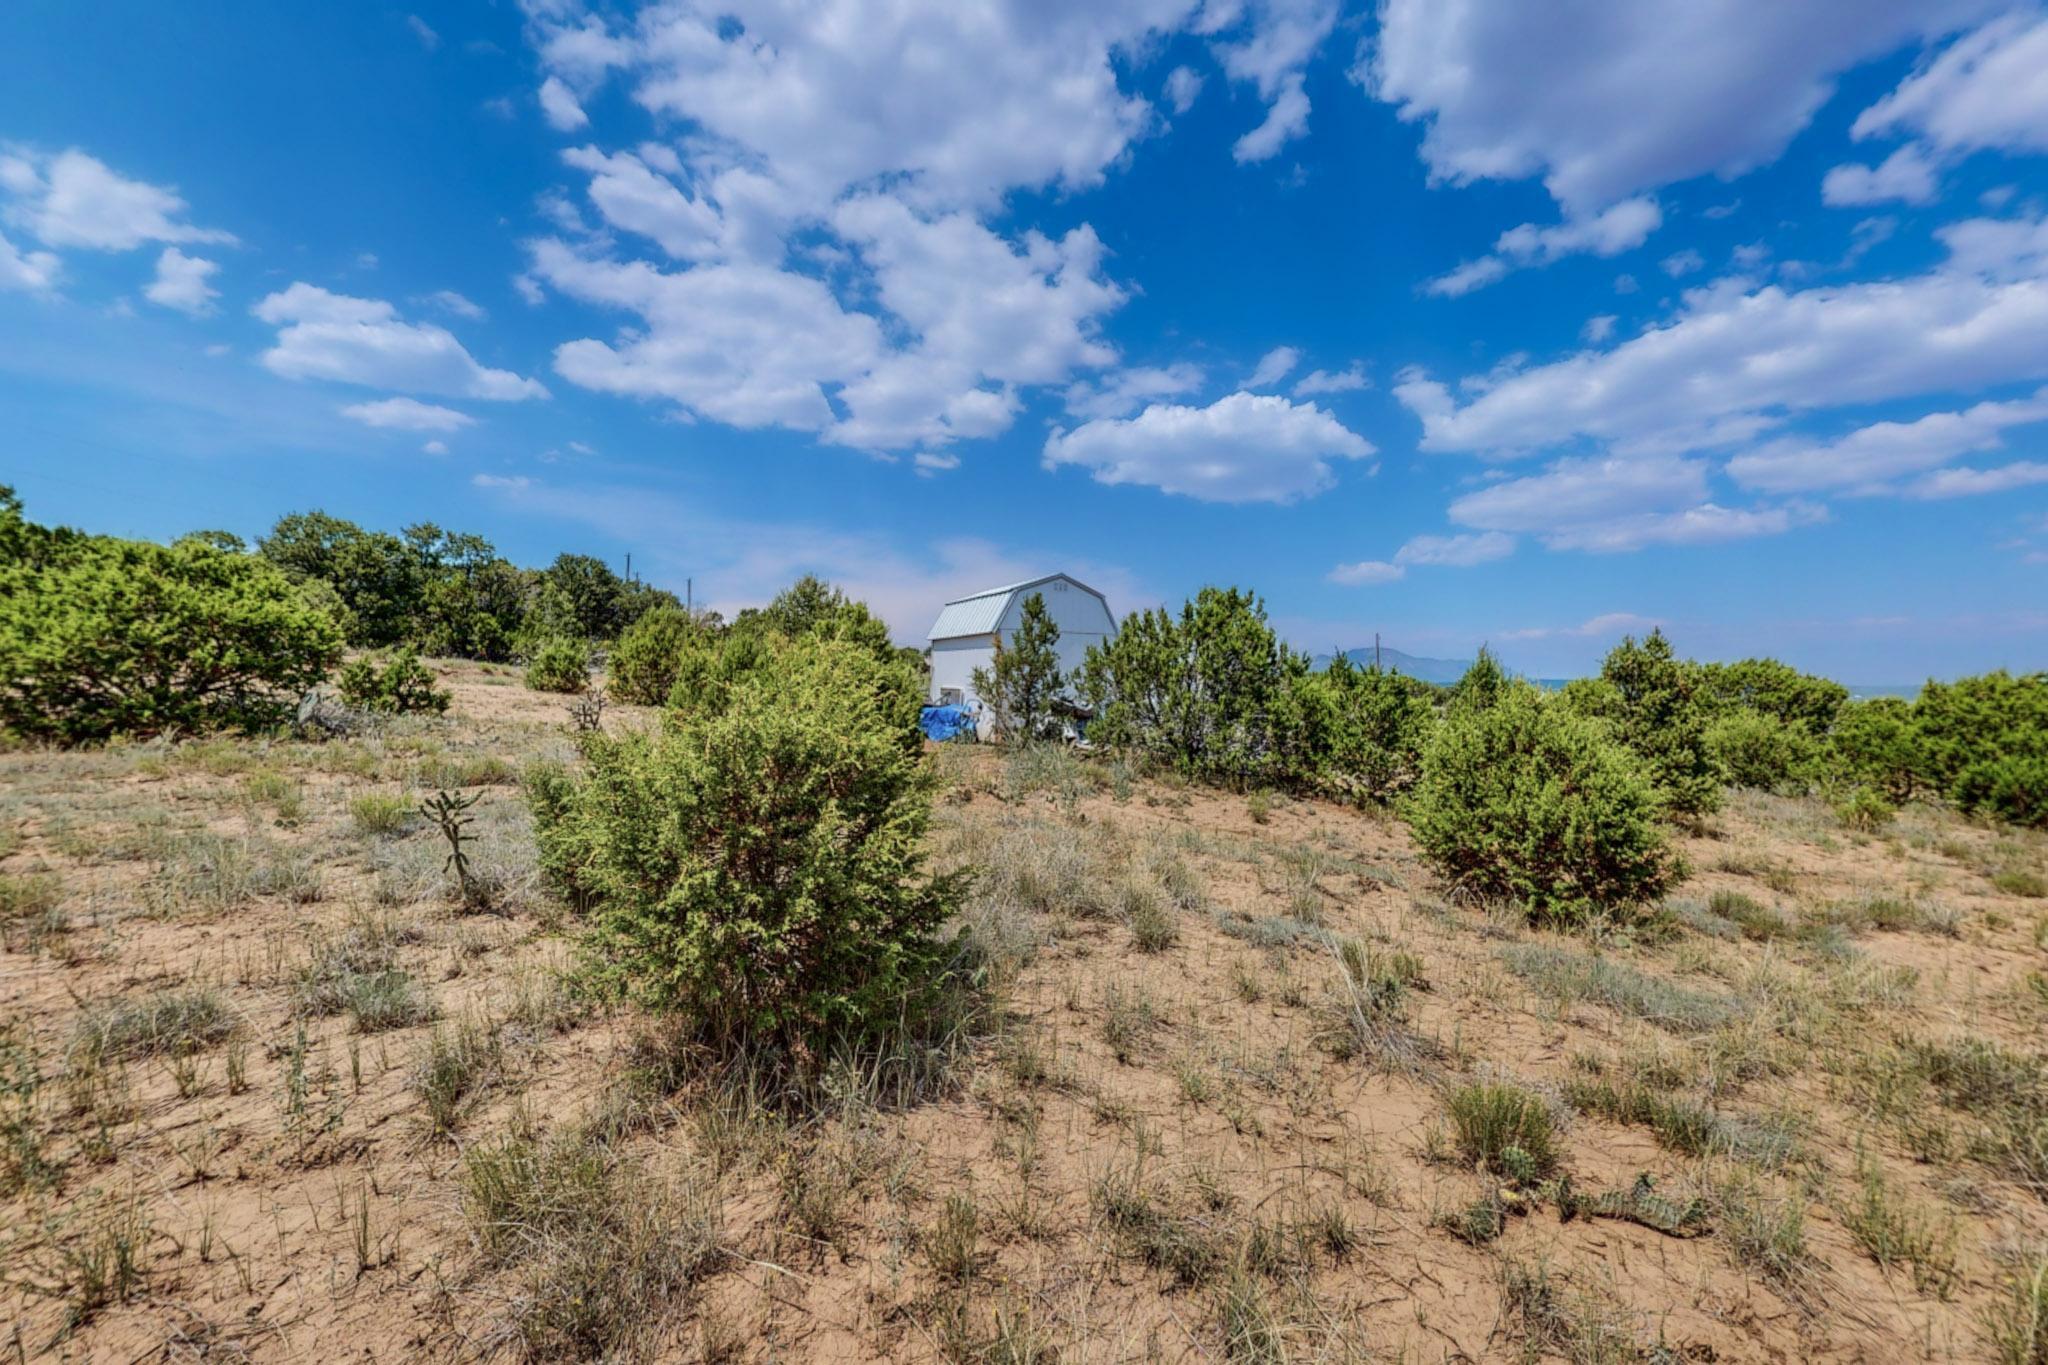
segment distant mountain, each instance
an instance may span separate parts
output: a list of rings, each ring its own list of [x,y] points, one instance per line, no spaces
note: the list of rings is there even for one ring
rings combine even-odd
[[[1447,685],[1456,683],[1473,664],[1474,660],[1451,660],[1412,655],[1391,647],[1381,646],[1378,650],[1379,664],[1385,670],[1434,684]],[[1368,646],[1342,652],[1356,666],[1371,666],[1375,660],[1375,648]],[[1569,679],[1530,677],[1529,681],[1543,689],[1552,691],[1562,688]],[[1328,667],[1333,656],[1325,654],[1313,658],[1312,666],[1318,670]],[[1503,668],[1511,676],[1525,676],[1504,664]]]
[[[1381,665],[1385,670],[1434,684],[1447,685],[1456,683],[1472,665],[1473,660],[1451,660],[1412,655],[1391,647],[1382,646],[1378,652]],[[1912,701],[1922,690],[1920,685],[1863,685],[1847,684],[1850,695],[1857,699],[1892,695]],[[1344,651],[1344,656],[1357,666],[1371,666],[1376,653],[1372,645]],[[1548,691],[1561,690],[1570,679],[1528,677],[1529,681]],[[1317,670],[1328,668],[1333,656],[1320,653],[1313,658],[1312,665]],[[1503,662],[1502,667],[1511,676],[1523,676],[1511,667]]]
[[[1378,651],[1378,661],[1383,669],[1427,682],[1439,684],[1454,684],[1473,665],[1471,660],[1449,660],[1412,655],[1394,648],[1382,646]],[[1344,657],[1357,666],[1371,666],[1375,660],[1375,650],[1371,645],[1361,648],[1344,651]],[[1314,658],[1313,665],[1318,670],[1328,667],[1333,656],[1326,654]]]

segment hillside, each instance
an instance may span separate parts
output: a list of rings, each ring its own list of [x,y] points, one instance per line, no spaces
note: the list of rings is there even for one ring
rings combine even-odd
[[[935,1047],[847,1071],[827,1102],[781,1109],[629,1011],[597,1011],[569,988],[575,921],[540,889],[517,772],[536,757],[570,758],[562,706],[492,666],[440,665],[454,711],[323,744],[231,741],[0,754],[0,1002],[6,1021],[0,1191],[11,1343],[25,1359],[203,1359],[1124,1360],[1876,1360],[1992,1358],[2012,1280],[2048,1235],[2039,1042],[2048,1021],[2048,838],[2000,833],[1915,805],[1881,838],[1848,832],[1822,804],[1741,793],[1685,850],[1694,872],[1650,930],[1559,936],[1442,896],[1399,823],[1342,806],[1195,790],[1067,756],[946,747],[935,854],[979,874],[964,921],[986,954],[986,997]],[[473,793],[481,914],[452,903],[439,836],[410,812],[438,787]],[[1545,1171],[1523,1190],[1478,1175],[1474,1154],[1501,1151],[1501,1086],[1535,1097],[1511,1132]],[[617,706],[608,725],[649,725],[653,714]]]

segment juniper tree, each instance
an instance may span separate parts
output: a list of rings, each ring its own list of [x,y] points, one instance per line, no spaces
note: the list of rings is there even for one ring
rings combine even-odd
[[[1047,609],[1042,595],[1034,593],[1023,602],[1020,623],[1007,646],[999,645],[992,666],[973,670],[970,685],[992,710],[997,730],[1002,737],[1029,740],[1048,736],[1056,725],[1052,704],[1067,691],[1068,679],[1060,670],[1057,646],[1061,634]]]

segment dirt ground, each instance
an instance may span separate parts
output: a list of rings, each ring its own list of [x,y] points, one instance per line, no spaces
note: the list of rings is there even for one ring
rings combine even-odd
[[[326,743],[232,741],[0,754],[0,1341],[15,1359],[1309,1360],[2024,1361],[2012,1287],[2048,1255],[2048,843],[1915,806],[1877,833],[1851,832],[1820,802],[1735,792],[1707,830],[1681,840],[1692,873],[1653,923],[1551,935],[1493,907],[1447,904],[1398,820],[1333,804],[1219,792],[1136,778],[1107,762],[947,747],[932,845],[937,864],[980,871],[963,922],[988,961],[982,1008],[918,1063],[853,1069],[831,1101],[799,1115],[663,1065],[659,1027],[572,990],[574,920],[539,885],[518,773],[532,761],[574,762],[564,699],[526,691],[510,670],[442,663],[451,714]],[[1467,1104],[1502,1087],[1528,1098],[1553,1133],[1556,1161],[1524,1177],[1476,1150]],[[472,794],[474,892],[463,902],[418,800],[440,788]],[[651,713],[611,707],[608,726],[651,725]]]

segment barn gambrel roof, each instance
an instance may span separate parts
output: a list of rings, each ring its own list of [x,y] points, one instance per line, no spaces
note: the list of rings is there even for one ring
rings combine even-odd
[[[1017,594],[1060,578],[1107,603],[1101,592],[1065,573],[1054,573],[986,590],[947,601],[927,636],[929,640],[938,640],[987,635],[995,631],[1010,602]]]

